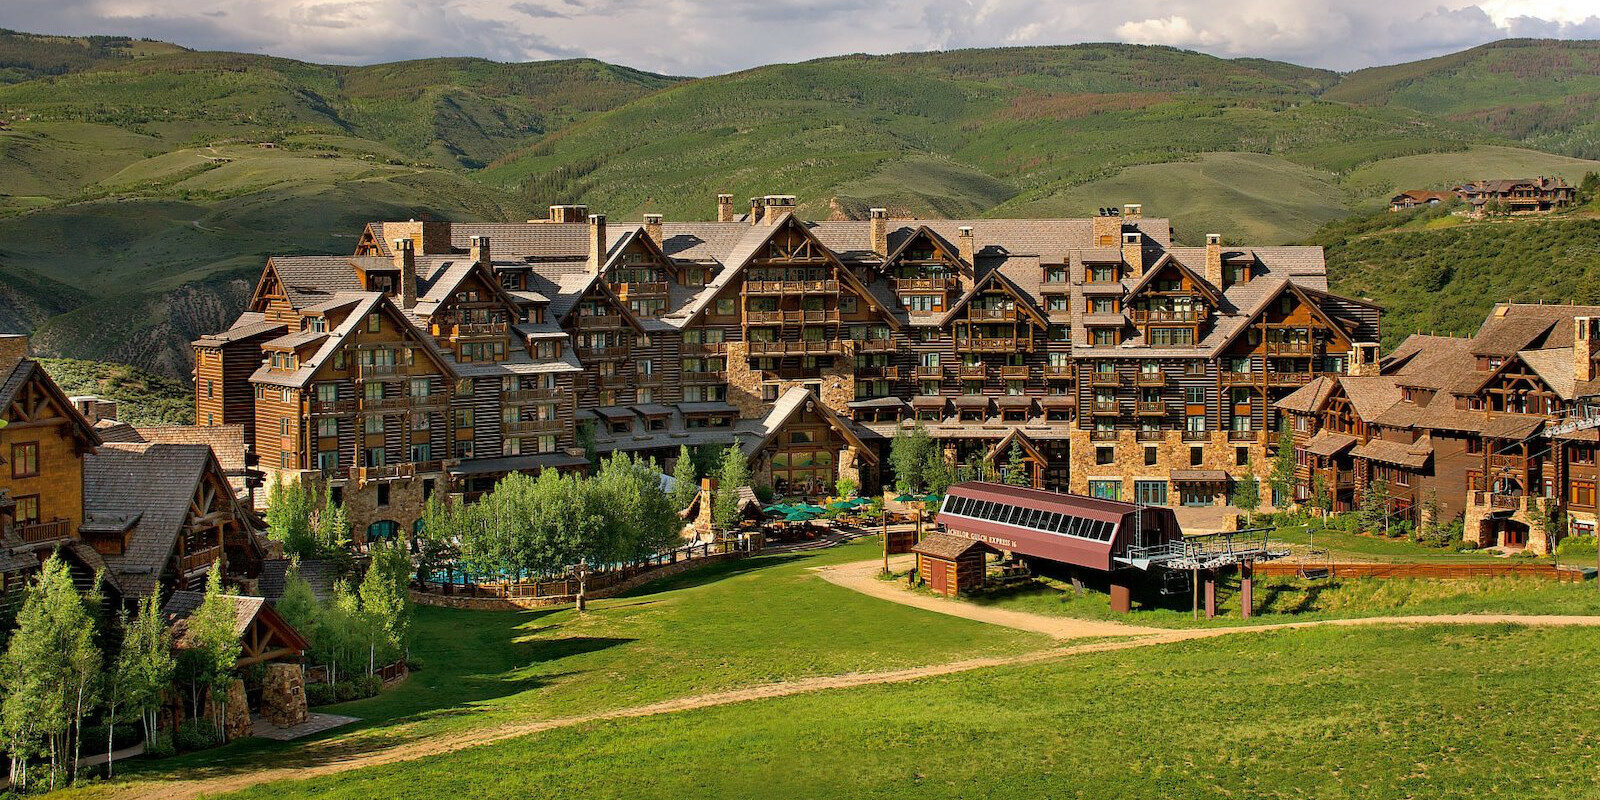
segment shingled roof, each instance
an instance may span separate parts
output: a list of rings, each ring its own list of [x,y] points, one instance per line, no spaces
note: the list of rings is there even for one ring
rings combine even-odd
[[[174,549],[205,470],[218,467],[208,446],[197,444],[106,443],[84,460],[85,525],[104,524],[137,518],[125,553],[105,556],[107,566],[129,595],[142,596],[154,590]]]

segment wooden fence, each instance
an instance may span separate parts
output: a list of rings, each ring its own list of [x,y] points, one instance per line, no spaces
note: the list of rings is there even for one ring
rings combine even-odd
[[[1582,582],[1592,570],[1588,570],[1545,564],[1493,563],[1319,563],[1309,562],[1304,564],[1275,561],[1256,563],[1254,572],[1259,576],[1297,576],[1303,571],[1330,571],[1329,577],[1358,578],[1411,578],[1460,579],[1498,577],[1534,577],[1561,581]]]
[[[692,544],[653,555],[637,562],[589,572],[583,584],[584,590],[590,594],[615,586],[638,576],[672,564],[715,556],[749,552],[749,540],[742,538]],[[573,597],[579,592],[580,580],[574,573],[563,576],[531,580],[457,583],[449,581],[431,581],[422,583],[421,590],[426,593],[455,596],[512,599],[533,599]]]

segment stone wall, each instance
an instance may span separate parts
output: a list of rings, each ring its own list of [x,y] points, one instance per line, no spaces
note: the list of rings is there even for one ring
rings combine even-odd
[[[490,611],[512,611],[568,605],[576,602],[575,595],[565,595],[535,598],[476,597],[422,592],[412,589],[410,593],[411,600],[419,605],[467,610]],[[747,554],[735,552],[691,559],[661,566],[607,587],[588,592],[588,599],[598,599],[618,595],[649,582],[674,576],[699,566],[743,558]]]
[[[742,341],[726,343],[727,401],[738,409],[741,419],[760,419],[766,417],[771,409],[772,402],[761,400],[762,385],[776,385],[779,397],[793,387],[820,384],[819,399],[834,412],[848,414],[848,403],[855,400],[856,385],[854,369],[855,342],[845,340],[843,354],[834,357],[832,365],[820,370],[817,378],[764,381],[761,372],[750,368],[748,357],[748,344]]]
[[[1121,498],[1130,502],[1134,497],[1134,483],[1143,480],[1164,480],[1169,483],[1168,496],[1169,505],[1179,504],[1177,486],[1171,483],[1171,473],[1176,470],[1221,470],[1237,481],[1251,477],[1262,480],[1270,476],[1271,466],[1262,435],[1249,442],[1229,442],[1227,431],[1211,431],[1208,439],[1200,442],[1184,441],[1181,431],[1163,431],[1163,439],[1153,442],[1138,441],[1135,430],[1118,430],[1115,443],[1092,441],[1090,431],[1073,429],[1069,441],[1069,486],[1072,493],[1088,494],[1090,480],[1117,479],[1122,485]],[[1107,445],[1114,446],[1115,463],[1096,464],[1097,449]],[[1202,447],[1202,459],[1199,465],[1191,464],[1190,449],[1195,445]],[[1243,446],[1249,453],[1249,465],[1237,465],[1237,452]],[[1155,464],[1145,465],[1146,447],[1156,448]],[[1218,505],[1227,504],[1227,498],[1220,487],[1215,501]],[[1271,499],[1263,487],[1263,506]]]

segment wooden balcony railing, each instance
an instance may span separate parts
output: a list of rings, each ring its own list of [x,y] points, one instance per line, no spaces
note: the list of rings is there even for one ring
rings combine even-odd
[[[955,341],[955,347],[958,351],[969,352],[991,352],[995,353],[1026,352],[1032,350],[1032,340],[1025,338],[1003,337],[957,337]]]
[[[1074,367],[1069,364],[1048,364],[1043,367],[1043,374],[1046,379],[1058,380],[1063,379],[1070,379],[1074,377]]]
[[[623,388],[629,385],[632,381],[631,376],[616,374],[604,374],[596,376],[596,383],[602,388],[614,389],[615,388]]]
[[[1115,430],[1108,430],[1094,429],[1090,431],[1090,437],[1091,441],[1104,442],[1115,442],[1118,438],[1118,432]]]
[[[53,520],[15,525],[15,531],[24,543],[37,543],[48,542],[70,538],[72,531],[70,521],[65,519],[51,519]]]
[[[344,399],[329,401],[313,400],[310,405],[311,414],[319,414],[349,413],[357,409],[357,401],[353,399]]]
[[[748,343],[748,355],[753,356],[821,355],[840,354],[844,351],[843,341],[835,339],[826,340],[752,341]]]
[[[679,351],[684,355],[701,355],[720,354],[726,352],[726,342],[697,342],[683,341]]]
[[[612,330],[622,327],[622,319],[621,315],[611,314],[589,315],[580,314],[575,317],[575,327],[580,330]]]
[[[1310,356],[1315,354],[1315,344],[1311,342],[1282,342],[1266,341],[1263,346],[1264,350],[1268,355],[1279,356]]]
[[[1244,372],[1224,371],[1220,373],[1221,383],[1226,386],[1237,385],[1250,385],[1262,382],[1261,373],[1251,372]]]
[[[839,292],[839,283],[835,280],[747,280],[744,285],[746,294],[835,294]]]
[[[186,574],[209,566],[216,562],[221,556],[222,548],[219,544],[184,554],[179,559],[179,572]]]
[[[722,371],[689,371],[681,373],[681,382],[685,384],[698,385],[717,384],[726,382],[726,377]]]
[[[838,323],[840,319],[840,312],[836,309],[824,309],[820,310],[791,310],[763,311],[751,310],[746,312],[746,319],[749,324],[758,325],[766,324],[799,325]]]
[[[1135,324],[1164,323],[1189,324],[1196,324],[1202,321],[1202,314],[1199,309],[1181,310],[1168,310],[1132,308],[1127,311],[1131,321]]]
[[[945,278],[925,278],[895,279],[894,283],[896,291],[901,293],[912,292],[948,292],[957,291],[958,283],[956,279],[952,277]]]
[[[1117,372],[1113,371],[1092,371],[1089,376],[1089,382],[1091,386],[1102,387],[1116,387],[1121,385],[1121,379]]]
[[[630,347],[623,345],[616,346],[586,347],[579,346],[576,351],[581,360],[614,360],[627,358],[631,352]]]
[[[1029,368],[1025,365],[1003,365],[1000,370],[1002,379],[1013,380],[1026,380],[1029,375]]]
[[[1196,442],[1210,441],[1210,432],[1205,430],[1191,430],[1187,428],[1183,430],[1181,437],[1183,441]]]
[[[404,365],[396,364],[357,363],[357,376],[363,380],[392,378],[398,376],[403,373]]]
[[[566,424],[558,419],[545,419],[541,420],[522,420],[507,422],[502,422],[502,433],[509,436],[545,433],[557,433],[565,430]]]
[[[1158,416],[1167,416],[1170,412],[1170,408],[1167,403],[1160,401],[1139,401],[1135,403],[1135,413],[1139,415],[1149,416],[1153,415]]]
[[[1167,374],[1163,371],[1144,371],[1142,370],[1134,374],[1134,385],[1142,387],[1156,387],[1165,386],[1168,381]]]
[[[987,378],[987,367],[982,364],[961,364],[957,366],[956,373],[958,378],[968,380],[973,379],[982,380]]]
[[[1260,436],[1260,432],[1252,430],[1230,430],[1228,433],[1228,440],[1234,442],[1254,442],[1259,440]]]
[[[1091,413],[1095,415],[1121,415],[1121,406],[1119,402],[1115,401],[1096,400],[1091,402]]]
[[[1165,431],[1158,429],[1149,429],[1141,428],[1136,431],[1136,440],[1143,442],[1157,442],[1164,441],[1165,437]]]
[[[562,394],[561,390],[553,388],[523,388],[502,393],[501,398],[503,403],[512,404],[555,400],[560,398]]]
[[[626,300],[630,298],[665,296],[668,292],[668,284],[664,282],[635,282],[631,283],[618,283],[614,287],[620,299]]]
[[[943,367],[938,365],[918,365],[913,368],[913,377],[920,380],[935,380],[943,378]]]
[[[462,323],[455,325],[454,337],[493,336],[505,335],[509,329],[508,323],[504,321],[486,322]]]
[[[857,352],[875,353],[882,352],[892,352],[898,349],[896,341],[891,337],[867,337],[854,339]]]
[[[1492,468],[1522,470],[1527,468],[1527,459],[1521,455],[1503,454],[1491,454],[1489,457],[1489,463]]]
[[[978,321],[1009,321],[1015,317],[1015,308],[984,308],[969,306],[967,310],[967,316],[969,320]]]

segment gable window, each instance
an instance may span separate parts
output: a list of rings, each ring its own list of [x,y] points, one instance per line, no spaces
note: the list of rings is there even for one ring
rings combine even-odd
[[[376,313],[368,314],[366,321],[366,328],[367,332],[376,333],[381,332],[382,328],[380,315]]]
[[[11,450],[11,472],[12,478],[25,478],[39,475],[39,442],[26,442],[13,444]]]

